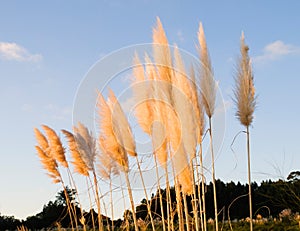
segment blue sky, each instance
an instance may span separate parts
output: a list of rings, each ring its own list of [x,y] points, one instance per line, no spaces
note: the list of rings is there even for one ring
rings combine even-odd
[[[298,155],[300,154],[299,137],[300,126],[298,120],[300,111],[299,104],[300,96],[299,89],[300,33],[298,29],[300,18],[299,12],[300,2],[292,1],[285,3],[281,1],[210,1],[144,1],[42,1],[2,1],[0,6],[0,100],[2,109],[0,115],[0,145],[1,155],[0,178],[1,185],[0,196],[0,213],[23,218],[41,211],[43,205],[53,198],[61,186],[52,184],[43,171],[34,150],[35,141],[32,129],[46,123],[57,130],[64,128],[70,129],[72,125],[72,109],[75,96],[80,83],[93,64],[106,55],[125,46],[152,42],[152,29],[156,21],[156,16],[160,17],[170,42],[191,53],[196,56],[197,33],[199,22],[202,21],[214,69],[215,77],[218,81],[226,107],[226,129],[223,146],[217,156],[216,167],[216,177],[228,182],[232,180],[246,182],[247,176],[246,166],[245,137],[239,136],[234,145],[234,154],[229,147],[234,137],[242,128],[234,116],[234,107],[231,101],[235,61],[239,53],[239,40],[242,29],[245,33],[246,42],[250,47],[250,55],[253,61],[255,84],[258,95],[258,104],[251,134],[253,179],[259,182],[263,179],[285,177],[290,171],[299,169]],[[123,86],[121,82],[119,88]]]

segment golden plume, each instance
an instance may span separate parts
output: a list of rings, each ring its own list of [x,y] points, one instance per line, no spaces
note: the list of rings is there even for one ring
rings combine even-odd
[[[46,151],[50,151],[49,148],[49,144],[47,138],[36,128],[34,128],[34,130],[35,136],[39,146],[43,149],[42,150]]]
[[[48,126],[44,125],[42,125],[42,127],[45,132],[49,142],[50,150],[50,155],[62,165],[62,166],[67,168],[68,166],[68,164],[65,157],[65,150],[63,146],[59,137],[53,129]]]
[[[101,150],[99,155],[98,156],[98,161],[99,159],[98,166],[97,164],[99,174],[105,179],[109,179],[114,175],[119,175],[119,169],[116,163],[111,157],[104,149],[100,148]]]
[[[143,66],[142,65],[140,60],[136,54],[134,58],[133,76],[133,80],[131,86],[132,86],[134,98],[137,103],[135,110],[135,115],[137,119],[139,124],[145,133],[149,134],[150,136],[151,132],[152,117],[151,112],[151,104],[149,101],[149,81],[146,79]],[[146,65],[152,65],[147,63]]]
[[[122,108],[113,91],[111,90],[110,89],[107,103],[112,113],[113,124],[116,124],[115,128],[119,131],[117,134],[121,134],[121,139],[124,146],[125,150],[129,155],[134,157],[137,155],[136,152],[136,147],[135,142],[130,125]]]
[[[174,65],[174,74],[172,78],[172,93],[174,105],[175,109],[180,120],[180,124],[179,125],[182,132],[182,140],[184,147],[190,158],[194,158],[196,154],[197,136],[195,136],[197,126],[196,122],[195,111],[193,110],[192,97],[192,89],[191,84],[186,74],[185,68],[179,51],[177,46],[175,46],[174,51],[174,56],[175,60]]]
[[[70,132],[66,130],[61,130],[62,132],[65,136],[68,142],[70,152],[73,159],[72,163],[74,167],[75,172],[76,172],[82,175],[87,176],[89,175],[88,168],[86,164],[83,160],[79,151],[77,145],[74,135]]]
[[[110,157],[120,165],[124,171],[128,171],[128,158],[126,153],[125,152],[123,144],[118,129],[116,129],[116,125],[114,121],[113,123],[112,113],[109,107],[101,93],[99,93],[98,96],[98,101],[97,105],[99,117],[99,125],[100,129],[99,144],[102,149],[110,155]]]
[[[159,18],[157,16],[157,24],[155,28],[153,28],[153,46],[154,62],[156,63],[158,72],[158,77],[161,81],[162,80],[166,81],[170,83],[171,82],[172,70],[172,61],[171,54],[167,38],[161,22]]]
[[[39,146],[35,146],[38,156],[42,164],[43,168],[47,171],[47,175],[53,180],[53,183],[58,183],[62,180],[61,179],[58,169],[58,166],[55,160],[50,156]]]

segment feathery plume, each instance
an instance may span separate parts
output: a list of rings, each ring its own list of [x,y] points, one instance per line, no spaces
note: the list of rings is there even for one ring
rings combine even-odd
[[[164,118],[162,118],[161,113],[163,111],[163,107],[165,107],[165,106],[162,102],[158,101],[158,102],[153,103],[153,112],[155,116],[155,120],[153,123],[152,130],[152,134],[153,150],[156,157],[161,165],[164,166],[166,165],[168,153],[167,148],[166,129],[164,125]]]
[[[78,150],[80,153],[82,159],[85,163],[89,170],[93,171],[94,170],[94,166],[95,158],[97,154],[96,141],[91,132],[82,123],[78,122],[78,125],[73,127],[74,131],[74,135],[77,145]]]
[[[250,231],[254,230],[253,229],[253,225],[252,216],[253,218],[252,210],[251,175],[250,142],[250,138],[249,127],[253,120],[253,114],[255,109],[256,103],[255,90],[253,81],[253,77],[250,59],[248,53],[249,47],[245,43],[244,33],[242,32],[240,49],[241,55],[238,66],[237,75],[235,79],[236,85],[234,92],[235,98],[235,102],[237,107],[237,111],[236,115],[240,121],[242,125],[246,126],[247,142],[247,146],[248,168],[248,183],[249,207],[250,227]]]
[[[178,181],[182,188],[182,192],[188,195],[190,195],[193,193],[192,172],[186,156],[184,148],[181,144],[178,149],[174,159],[175,171],[177,172],[178,176]]]
[[[50,150],[50,155],[62,165],[62,166],[67,168],[68,166],[68,164],[65,157],[65,151],[63,146],[59,137],[53,129],[48,126],[44,125],[42,125],[42,127],[45,132],[49,142]]]
[[[136,152],[136,148],[134,139],[131,128],[124,112],[122,108],[113,91],[111,90],[110,89],[107,103],[110,108],[112,115],[113,122],[116,121],[115,124],[117,125],[116,127],[121,135],[122,142],[124,146],[125,150],[129,155],[134,157],[137,155]]]
[[[48,151],[49,151],[49,144],[47,138],[36,128],[34,128],[34,130],[35,136],[39,146],[43,149],[41,150]]]
[[[240,121],[243,126],[248,126],[252,123],[253,119],[253,114],[255,109],[256,103],[255,90],[253,80],[253,76],[252,72],[251,63],[248,53],[249,47],[245,44],[244,33],[242,33],[241,40],[241,45],[240,49],[241,55],[238,65],[236,79],[235,77],[236,84],[234,92],[237,111],[236,115]]]
[[[65,136],[68,142],[70,152],[73,159],[72,163],[74,167],[75,172],[76,172],[82,175],[87,176],[89,175],[88,168],[86,164],[82,158],[77,146],[77,144],[74,135],[70,132],[66,130],[61,130],[62,132]]]
[[[158,75],[159,79],[171,83],[172,69],[172,61],[171,54],[167,38],[161,22],[159,18],[157,16],[157,24],[155,28],[153,28],[153,48],[154,60],[157,65]]]
[[[182,133],[182,139],[185,149],[189,156],[193,159],[196,154],[197,136],[195,136],[196,128],[196,122],[195,113],[193,109],[192,100],[192,88],[189,80],[186,74],[185,68],[179,51],[177,46],[175,46],[174,51],[174,56],[175,60],[174,65],[175,69],[174,74],[172,77],[172,93],[174,104],[175,109],[178,114],[180,121],[180,126]]]
[[[42,164],[43,168],[47,171],[47,174],[51,179],[52,177],[53,183],[57,183],[61,182],[60,177],[60,175],[58,171],[58,166],[56,162],[52,157],[48,156],[46,152],[39,146],[35,146],[36,150]]]
[[[99,155],[98,156],[99,161],[98,166],[98,171],[103,178],[105,179],[109,179],[114,175],[119,175],[119,173],[120,173],[117,165],[116,164],[116,163],[111,157],[104,149],[100,148],[101,150]]]
[[[168,151],[167,144],[169,137],[167,128],[168,124],[168,112],[171,111],[170,106],[164,94],[164,87],[161,85],[167,85],[163,82],[158,80],[151,80],[151,90],[153,99],[152,102],[152,109],[153,119],[152,134],[153,150],[156,157],[161,165],[165,167],[168,157]]]
[[[103,97],[101,93],[99,93],[98,96],[98,101],[97,106],[100,120],[99,123],[100,129],[99,144],[101,147],[103,149],[110,155],[112,159],[118,163],[125,171],[128,171],[128,158],[125,152],[124,147],[122,143],[121,144],[118,142],[122,142],[121,137],[121,136],[116,128],[116,125],[112,118],[112,113],[108,105]]]
[[[202,102],[204,106],[206,113],[209,118],[209,124],[210,144],[212,164],[212,177],[213,191],[214,199],[215,221],[215,225],[216,231],[218,231],[218,215],[217,200],[217,196],[215,178],[215,161],[213,147],[212,123],[212,117],[214,113],[215,106],[216,92],[216,83],[213,77],[212,69],[209,56],[202,24],[200,23],[198,35],[198,38],[200,46],[200,59],[202,66],[200,73],[200,82],[202,97]]]
[[[201,66],[200,75],[201,81],[200,83],[202,95],[202,101],[204,105],[205,110],[208,117],[211,118],[214,113],[215,106],[216,90],[216,83],[213,76],[213,71],[212,69],[208,51],[204,32],[203,27],[201,22],[199,26],[198,38],[200,47],[199,46],[200,54],[200,59],[202,67]]]
[[[191,89],[192,87],[191,95],[191,99],[193,107],[194,112],[195,112],[197,132],[196,134],[197,136],[197,142],[199,145],[202,141],[202,137],[204,133],[205,123],[204,117],[203,104],[201,103],[201,99],[199,96],[200,93],[198,92],[196,80],[195,76],[195,72],[193,67],[192,66],[190,70],[191,84]]]
[[[178,176],[178,182],[181,186],[183,192],[189,195],[191,194],[193,190],[192,185],[192,173],[189,164],[185,149],[182,142],[182,138],[180,125],[180,121],[178,117],[178,116],[174,110],[169,110],[168,113],[168,117],[169,121],[172,126],[169,126],[170,131],[169,132],[171,148],[171,156],[176,175]]]
[[[144,69],[138,56],[135,54],[134,60],[133,77],[131,86],[132,86],[134,98],[137,103],[138,101],[138,104],[135,109],[135,115],[137,119],[139,124],[145,133],[149,134],[150,136],[151,130],[152,118],[150,105],[149,98],[149,82],[146,78],[145,76]],[[146,66],[150,65],[152,64],[146,64],[148,65]]]

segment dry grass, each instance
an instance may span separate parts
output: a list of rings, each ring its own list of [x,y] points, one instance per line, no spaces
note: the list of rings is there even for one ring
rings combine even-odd
[[[216,92],[216,83],[213,77],[213,72],[209,55],[206,42],[205,36],[202,24],[200,22],[198,35],[199,47],[199,52],[201,65],[200,76],[200,83],[202,95],[202,102],[208,117],[211,118],[214,113],[215,108]]]
[[[249,47],[245,43],[244,35],[242,32],[240,50],[241,54],[240,58],[238,62],[237,72],[235,80],[236,84],[234,92],[235,97],[235,101],[237,109],[236,115],[240,121],[243,126],[248,126],[252,123],[253,119],[253,114],[255,109],[256,103],[255,90],[253,80],[253,76],[252,72],[251,63],[248,53]]]
[[[44,125],[42,125],[42,127],[46,134],[48,141],[50,149],[50,155],[59,162],[62,166],[67,168],[68,166],[68,164],[65,157],[65,150],[63,146],[59,137],[53,129],[48,126]]]
[[[74,136],[72,133],[66,130],[62,130],[62,132],[65,136],[68,142],[70,152],[73,160],[71,163],[72,163],[74,167],[74,171],[80,174],[85,176],[89,176],[89,171],[88,167],[83,159],[79,150],[78,151],[78,146]]]
[[[201,68],[195,72],[194,67],[190,69],[189,76],[179,50],[176,46],[172,55],[167,37],[159,17],[157,23],[153,31],[153,58],[145,54],[144,65],[136,54],[134,59],[133,76],[131,85],[136,102],[135,113],[139,125],[146,134],[151,137],[161,208],[163,230],[174,230],[176,225],[172,221],[174,214],[178,215],[179,225],[179,230],[206,230],[204,171],[202,155],[202,141],[205,128],[204,111],[209,119],[210,149],[212,158],[212,175],[215,215],[215,227],[218,231],[218,213],[216,195],[212,126],[212,120],[215,110],[217,85],[214,79],[213,72],[202,24],[200,23],[198,37]],[[129,162],[135,158],[142,182],[147,203],[147,211],[150,218],[153,231],[155,230],[154,222],[152,216],[150,202],[143,178],[143,173],[137,153],[135,139],[129,122],[116,95],[110,90],[106,101],[101,93],[98,94],[97,104],[99,135],[96,139],[92,133],[84,124],[80,123],[73,127],[73,133],[66,130],[62,130],[68,145],[72,159],[71,163],[74,168],[74,172],[87,177],[91,183],[98,209],[99,230],[103,229],[100,201],[102,195],[98,185],[98,175],[102,180],[110,182],[110,198],[112,219],[114,215],[112,176],[124,174],[126,182],[133,215],[135,230],[139,231],[135,213],[135,208],[129,176]],[[252,122],[256,103],[255,91],[250,59],[248,55],[248,48],[242,34],[241,43],[241,56],[238,62],[237,74],[235,79],[236,83],[234,92],[237,111],[236,115],[242,124],[247,127],[248,160],[250,158],[249,139],[249,126]],[[35,127],[34,131],[38,145],[35,147],[43,167],[54,183],[61,183],[65,186],[59,170],[61,166],[70,171],[63,146],[59,136],[52,128],[42,124],[45,135]],[[165,221],[162,197],[160,190],[160,178],[158,170],[158,162],[163,168],[166,181],[167,218]],[[175,209],[171,201],[169,175],[174,183],[177,203]],[[187,196],[192,194],[193,218],[189,216]],[[195,176],[197,175],[198,193],[195,188]],[[69,202],[68,207],[70,215],[74,214]],[[198,214],[201,219],[201,229],[198,221]],[[250,184],[250,161],[249,166],[249,186]],[[196,87],[199,81],[201,90]],[[191,222],[196,226],[190,228]],[[95,166],[98,160],[97,173]],[[198,161],[200,161],[200,172],[198,166]],[[94,181],[91,180],[90,176],[94,176]],[[200,189],[200,175],[202,180]]]

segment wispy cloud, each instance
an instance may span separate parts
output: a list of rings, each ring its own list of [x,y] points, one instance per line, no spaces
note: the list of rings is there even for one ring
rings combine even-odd
[[[25,48],[15,43],[4,42],[0,42],[0,59],[5,60],[10,60],[24,62],[37,62],[41,60],[42,60],[42,55],[38,54],[32,54]]]
[[[51,103],[46,105],[45,104],[44,108],[47,113],[47,115],[51,115],[51,118],[55,120],[70,120],[72,117],[72,107],[70,106],[64,106],[64,107],[54,104]]]
[[[280,58],[281,57],[296,53],[300,54],[300,47],[291,44],[287,44],[280,40],[278,40],[265,46],[263,50],[263,54],[255,57],[253,58],[253,62],[259,63],[263,63],[269,61],[275,60]]]
[[[177,34],[177,36],[180,42],[183,42],[184,41],[184,37],[182,31],[179,29],[176,34]]]

